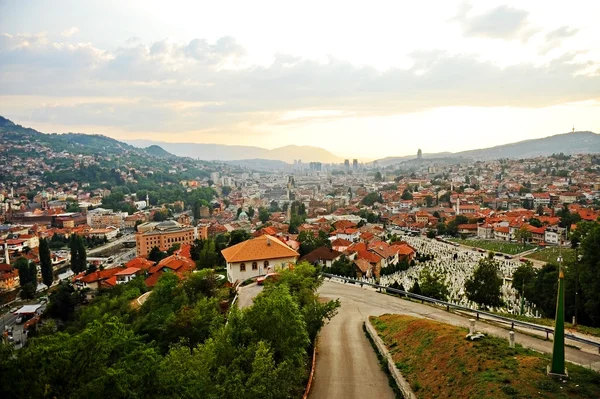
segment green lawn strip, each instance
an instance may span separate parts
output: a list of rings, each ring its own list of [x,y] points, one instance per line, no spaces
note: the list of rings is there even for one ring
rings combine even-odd
[[[571,364],[566,365],[571,379],[565,382],[549,378],[546,374],[546,367],[550,362],[549,356],[526,349],[518,345],[514,348],[509,348],[507,340],[487,336],[480,341],[472,342],[465,339],[466,329],[429,320],[399,315],[385,315],[378,317],[371,317],[370,320],[390,351],[397,367],[410,384],[417,397],[426,398],[524,398],[528,397],[545,398],[600,398],[600,374],[585,368]]]
[[[554,319],[542,318],[537,318],[524,316],[498,312],[490,312],[492,313],[511,318],[517,320],[536,324],[545,326],[554,327]],[[565,328],[579,333],[597,337],[600,337],[600,328],[591,327],[582,325],[573,326],[571,323],[565,322]]]
[[[564,262],[571,262],[575,260],[575,250],[568,248],[564,248],[560,249],[557,247],[547,247],[542,249],[525,256],[525,258],[533,259],[542,261],[546,262],[557,263],[558,257],[562,254]]]
[[[506,254],[515,255],[532,249],[536,247],[535,245],[509,242],[501,241],[484,240],[468,239],[465,240],[461,239],[451,239],[450,241],[458,243],[463,245],[480,248],[488,251],[505,253]]]

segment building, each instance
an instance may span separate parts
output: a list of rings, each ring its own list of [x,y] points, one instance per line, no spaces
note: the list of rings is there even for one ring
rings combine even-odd
[[[300,257],[300,261],[306,261],[312,264],[322,266],[331,267],[333,263],[341,257],[342,253],[324,246],[322,246],[312,251],[301,258]]]
[[[227,263],[227,279],[231,283],[266,274],[270,272],[285,269],[296,263],[299,256],[298,252],[292,249],[275,237],[268,235],[262,235],[245,241],[225,249],[221,252]]]
[[[124,227],[124,222],[129,213],[125,212],[115,212],[111,209],[98,208],[88,211],[87,215],[87,224],[93,228],[106,228],[111,226],[120,228]]]
[[[349,172],[350,168],[350,164],[349,159],[345,159],[344,162],[344,170],[347,172]]]
[[[137,256],[147,256],[150,251],[156,246],[162,251],[168,250],[172,245],[177,243],[182,244],[192,244],[196,237],[196,230],[192,227],[184,227],[174,221],[171,220],[158,223],[149,223],[138,226],[138,232],[135,234],[136,238],[136,252]],[[145,227],[140,230],[143,225]]]
[[[116,278],[116,283],[119,284],[124,284],[129,282],[139,275],[142,269],[135,267],[129,267],[124,270],[120,271],[119,272],[115,274]]]
[[[357,159],[353,159],[353,165],[352,163],[353,169],[354,172],[358,171],[358,161]]]

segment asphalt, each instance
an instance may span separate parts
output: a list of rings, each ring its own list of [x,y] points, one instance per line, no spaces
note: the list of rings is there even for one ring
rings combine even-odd
[[[254,297],[255,297],[263,290],[263,286],[256,283],[252,283],[246,286],[238,288],[238,297],[237,304],[240,309],[243,309],[252,305]]]
[[[350,332],[362,327],[362,322],[370,316],[378,316],[385,313],[402,314],[426,318],[449,324],[469,328],[469,318],[435,307],[379,293],[373,289],[356,285],[325,281],[319,291],[321,297],[328,299],[340,298],[342,305],[338,314],[329,325],[325,326],[320,337],[319,348],[335,347],[337,340],[344,339],[345,334],[337,335],[328,330],[340,325]],[[349,381],[364,380],[365,374],[369,374],[371,378],[378,378],[375,369],[365,369],[365,361],[349,353],[332,352],[327,361],[318,361],[322,354],[320,350],[314,375],[320,376],[316,383],[313,398],[346,397],[347,391],[343,390],[335,391],[327,390],[320,385],[340,386]],[[565,346],[565,356],[567,361],[600,371],[600,356],[595,348],[577,343],[581,349]],[[552,341],[534,337],[528,332],[515,331],[515,343],[542,353],[552,353]],[[508,329],[477,321],[476,330],[491,335],[507,339],[508,346]],[[369,342],[354,340],[361,343],[361,349],[348,342],[339,343],[344,352],[358,351],[361,355],[368,349],[372,351]],[[339,363],[342,373],[336,374],[327,371]],[[377,393],[369,396],[377,397]],[[349,362],[356,362],[352,366]],[[574,343],[567,341],[569,345]]]

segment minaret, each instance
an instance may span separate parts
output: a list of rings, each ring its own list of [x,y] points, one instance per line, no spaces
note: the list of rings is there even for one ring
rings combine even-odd
[[[8,244],[5,242],[4,246],[5,250],[5,263],[9,265],[10,265],[10,259],[9,255]]]
[[[150,205],[149,200],[149,196],[147,192],[146,199],[146,207],[148,207],[149,209]]]

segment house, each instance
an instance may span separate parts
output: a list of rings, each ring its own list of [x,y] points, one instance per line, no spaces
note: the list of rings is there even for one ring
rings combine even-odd
[[[498,240],[509,241],[511,238],[510,230],[509,227],[499,226],[494,228],[494,238]]]
[[[331,244],[332,244],[332,249],[333,249],[339,252],[343,252],[353,243],[348,240],[346,240],[340,238],[334,239]]]
[[[477,234],[478,238],[486,239],[490,239],[494,238],[494,230],[493,226],[487,223],[483,223],[483,224],[477,226]]]
[[[120,268],[111,268],[97,271],[87,274],[84,272],[77,275],[72,278],[74,285],[80,288],[89,288],[93,290],[97,290],[101,287],[102,283],[110,279],[113,279],[114,275],[124,269]],[[116,283],[116,278],[114,278],[114,279]]]
[[[342,253],[335,250],[331,249],[326,246],[322,246],[312,251],[298,260],[302,261],[306,261],[310,263],[315,265],[317,264],[322,266],[331,267],[333,263],[341,257]]]
[[[232,283],[265,274],[275,270],[285,269],[296,263],[299,256],[297,252],[273,236],[266,235],[250,239],[220,251],[227,262],[227,275],[228,281]]]
[[[336,238],[340,239],[348,240],[352,242],[356,241],[358,240],[360,236],[360,232],[358,229],[352,228],[345,228],[347,229],[340,230],[336,230],[336,231],[332,233]]]
[[[546,227],[542,226],[543,227],[536,228],[532,227],[528,228],[528,229],[531,234],[531,241],[534,243],[539,244],[543,244],[545,239],[545,235]]]
[[[129,267],[124,270],[120,271],[119,272],[115,274],[117,282],[117,284],[124,284],[129,282],[139,275],[142,269],[135,267]]]
[[[476,224],[461,224],[457,226],[458,232],[461,235],[476,235],[478,231],[478,225]]]

